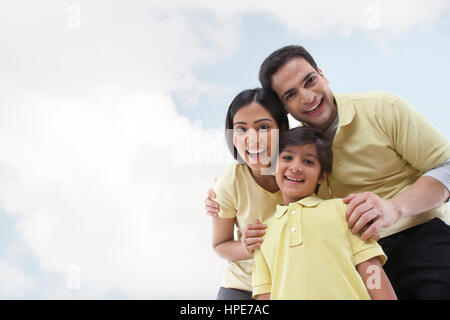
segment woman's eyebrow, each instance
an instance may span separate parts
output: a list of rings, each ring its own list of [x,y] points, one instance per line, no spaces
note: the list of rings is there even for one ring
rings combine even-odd
[[[272,120],[268,118],[264,118],[262,119],[261,119],[254,121],[255,124],[263,121],[268,121],[272,122]]]
[[[246,122],[238,121],[239,122],[235,122],[233,125],[233,127],[238,124],[241,124],[246,125],[247,123]]]

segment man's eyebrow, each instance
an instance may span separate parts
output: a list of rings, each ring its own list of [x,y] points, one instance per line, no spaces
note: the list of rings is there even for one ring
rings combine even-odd
[[[282,95],[281,99],[282,98],[283,100],[285,96],[295,90],[295,88],[292,88],[288,90]],[[303,78],[302,83],[306,80],[313,74],[316,72],[314,71],[313,71],[309,73]]]

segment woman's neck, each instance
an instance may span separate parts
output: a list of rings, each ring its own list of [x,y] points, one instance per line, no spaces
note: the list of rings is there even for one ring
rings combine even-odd
[[[277,192],[279,189],[275,179],[275,176],[270,174],[262,174],[261,170],[252,169],[249,165],[248,167],[250,172],[252,176],[257,183],[259,185],[264,189],[272,193]]]

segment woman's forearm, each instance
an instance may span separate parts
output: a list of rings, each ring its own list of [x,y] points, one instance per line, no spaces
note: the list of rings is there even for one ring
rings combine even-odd
[[[230,240],[218,244],[214,246],[214,249],[217,254],[221,257],[228,260],[232,260],[236,261],[249,259],[253,257],[252,256],[244,247],[240,241]]]

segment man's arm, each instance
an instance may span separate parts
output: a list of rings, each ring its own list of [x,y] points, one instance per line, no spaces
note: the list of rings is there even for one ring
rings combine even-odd
[[[257,301],[258,300],[270,300],[270,293],[265,293],[267,294],[263,294],[256,296]]]
[[[397,297],[388,278],[385,273],[378,258],[376,257],[361,263],[356,266],[357,270],[366,286],[369,294],[372,300],[397,300]]]
[[[446,186],[434,178],[427,176],[422,176],[408,189],[391,199],[383,200],[374,193],[368,192],[357,194],[351,194],[342,200],[349,205],[346,212],[346,216],[349,226],[354,234],[366,228],[362,234],[360,239],[377,238],[376,234],[382,228],[388,227],[401,219],[419,214],[436,207],[448,200],[449,196],[449,191]]]

